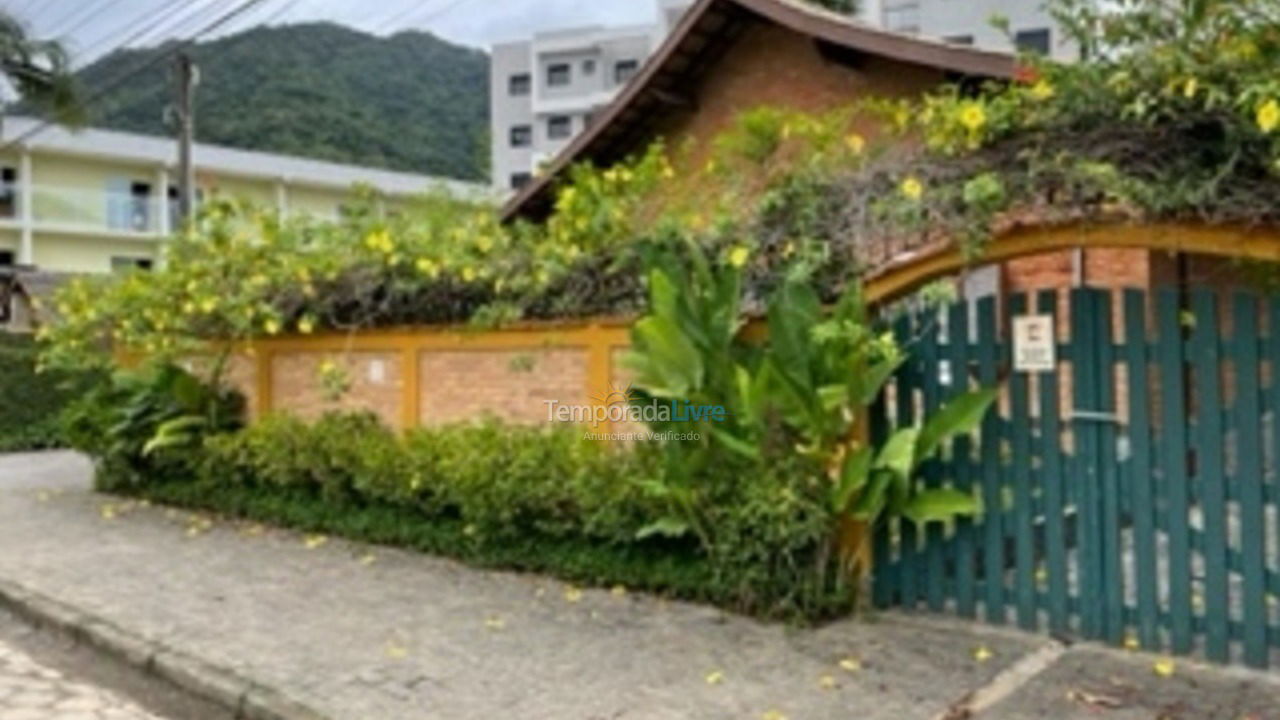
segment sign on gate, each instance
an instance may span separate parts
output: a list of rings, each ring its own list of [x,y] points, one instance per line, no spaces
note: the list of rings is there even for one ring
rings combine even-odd
[[[1055,338],[1053,316],[1040,314],[1038,315],[1024,315],[1013,318],[1013,358],[1015,372],[1053,372],[1056,367]]]

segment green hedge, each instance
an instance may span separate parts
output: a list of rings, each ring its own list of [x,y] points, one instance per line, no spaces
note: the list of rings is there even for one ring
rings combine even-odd
[[[92,379],[74,376],[59,372],[37,373],[38,348],[32,336],[0,333],[0,453],[63,446],[59,423],[59,417],[66,406],[92,383]]]
[[[136,455],[129,463],[115,462],[101,446],[88,449],[98,456],[99,489],[288,526],[451,556],[480,566],[544,572],[573,582],[626,587],[714,603],[730,609],[767,617],[818,618],[845,612],[853,600],[848,588],[811,587],[816,554],[831,531],[825,516],[803,501],[805,475],[781,467],[774,473],[747,473],[727,465],[695,491],[714,509],[703,520],[720,540],[710,548],[693,533],[654,532],[654,523],[671,514],[669,493],[661,492],[665,456],[661,446],[643,442],[630,449],[587,440],[579,429],[511,426],[493,422],[394,433],[368,415],[334,414],[310,424],[287,416],[269,417],[245,429],[207,435],[198,446],[166,450],[147,457],[141,473]],[[99,421],[114,422],[109,411]]]

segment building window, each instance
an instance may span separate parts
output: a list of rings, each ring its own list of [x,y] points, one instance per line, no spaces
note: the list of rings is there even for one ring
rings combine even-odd
[[[127,272],[135,270],[148,270],[152,269],[153,263],[152,259],[143,257],[113,256],[110,261],[112,271],[119,273]]]
[[[532,143],[532,127],[529,125],[518,125],[510,127],[510,146],[514,148],[530,147]]]
[[[9,267],[13,265],[15,261],[15,256],[13,252],[8,250],[0,250],[0,267]]]
[[[17,172],[15,168],[3,166],[0,170],[0,217],[12,218],[17,216]]]
[[[571,80],[571,66],[567,63],[556,63],[548,66],[547,71],[547,85],[550,87],[565,86],[570,84]]]
[[[1028,51],[1048,56],[1051,48],[1051,37],[1050,30],[1042,28],[1032,30],[1020,31],[1015,34],[1015,45],[1019,50]]]
[[[623,60],[615,63],[614,70],[614,79],[617,84],[625,84],[635,75],[639,67],[639,62],[636,60]]]
[[[527,73],[509,75],[508,84],[509,95],[514,96],[522,96],[529,95],[531,90],[531,75]]]
[[[516,190],[520,190],[532,180],[532,174],[528,172],[517,172],[510,175],[510,179],[509,180],[511,189]]]
[[[954,36],[948,36],[944,38],[945,42],[957,45],[972,46],[974,43],[974,35],[956,35]]]
[[[547,126],[547,135],[548,139],[563,139],[568,138],[572,134],[571,121],[571,116],[553,116],[548,119]]]
[[[585,59],[582,64],[582,71],[585,76],[591,76],[595,74],[596,68],[596,61],[593,59]]]

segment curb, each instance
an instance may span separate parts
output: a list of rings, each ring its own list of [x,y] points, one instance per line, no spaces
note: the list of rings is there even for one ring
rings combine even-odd
[[[186,693],[225,708],[239,720],[328,720],[332,719],[288,697],[276,689],[244,677],[237,673],[127,631],[102,618],[95,617],[74,607],[31,591],[10,581],[0,580],[0,607],[43,629],[52,630],[165,682]]]

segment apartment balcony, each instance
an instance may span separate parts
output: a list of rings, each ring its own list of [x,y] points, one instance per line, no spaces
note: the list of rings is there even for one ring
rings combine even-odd
[[[172,219],[176,214],[176,202],[143,194],[37,185],[32,187],[32,224],[35,229],[75,233],[128,236],[156,236],[172,226]],[[21,218],[20,195],[14,194],[12,202],[6,204],[0,192],[0,218]],[[162,222],[162,213],[167,213],[167,222]]]

